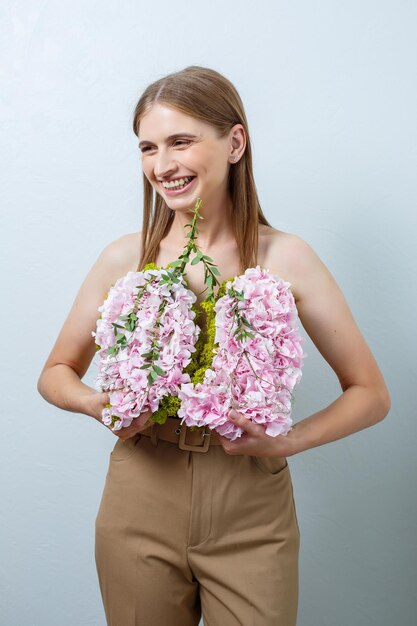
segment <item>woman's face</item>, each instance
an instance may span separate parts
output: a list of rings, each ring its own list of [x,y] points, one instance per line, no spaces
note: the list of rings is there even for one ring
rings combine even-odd
[[[230,164],[229,160],[232,150],[230,135],[219,139],[215,128],[210,125],[167,106],[156,104],[142,117],[139,127],[139,147],[141,151],[143,172],[157,193],[161,195],[171,209],[187,210],[194,207],[197,198],[201,197],[205,206],[213,203],[220,206],[227,201],[227,181]],[[172,187],[172,182],[185,178],[183,187]],[[169,182],[168,189],[163,185]],[[191,182],[187,177],[192,177]]]

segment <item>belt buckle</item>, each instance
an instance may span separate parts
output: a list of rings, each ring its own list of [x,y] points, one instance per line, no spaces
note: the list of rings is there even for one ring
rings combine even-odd
[[[181,426],[181,430],[178,444],[179,448],[183,450],[187,450],[197,452],[204,452],[208,451],[211,433],[206,431],[204,426],[203,438],[203,442],[204,441],[203,445],[197,445],[187,444],[185,441],[187,426],[185,422]]]

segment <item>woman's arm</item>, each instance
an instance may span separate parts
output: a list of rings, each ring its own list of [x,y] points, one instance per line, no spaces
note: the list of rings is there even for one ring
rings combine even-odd
[[[390,408],[390,397],[381,372],[366,342],[356,324],[344,296],[330,272],[309,245],[299,237],[293,236],[291,263],[294,269],[293,280],[297,290],[297,306],[300,319],[306,331],[319,351],[335,372],[339,380],[343,393],[327,407],[296,423],[287,438],[293,454],[340,439],[377,423],[386,416]]]
[[[356,325],[346,301],[334,278],[309,245],[297,236],[287,234],[283,249],[283,241],[280,237],[281,258],[285,258],[287,270],[285,274],[291,284],[301,322],[317,348],[338,376],[343,393],[327,407],[296,423],[286,436],[271,437],[266,435],[264,426],[254,423],[245,416],[232,410],[227,417],[244,431],[244,435],[232,441],[224,437],[219,438],[226,452],[233,455],[246,454],[250,455],[286,457],[337,440],[374,424],[383,419],[390,409],[390,397],[382,375],[369,348]]]
[[[95,405],[98,392],[81,381],[89,367],[96,351],[94,339],[91,334],[96,328],[96,323],[99,316],[98,308],[103,303],[105,296],[112,284],[131,269],[139,253],[139,249],[136,245],[140,238],[130,234],[119,238],[105,247],[90,270],[80,288],[66,320],[49,355],[38,380],[37,389],[44,399],[56,406],[68,411],[84,413],[100,419],[101,413],[100,407]],[[106,399],[103,393],[103,408]]]

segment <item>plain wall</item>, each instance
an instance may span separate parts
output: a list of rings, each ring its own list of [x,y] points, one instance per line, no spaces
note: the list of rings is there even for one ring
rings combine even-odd
[[[417,609],[415,587],[417,577],[416,426],[416,233],[417,169],[416,4],[410,1],[251,1],[198,3],[77,1],[4,0],[0,13],[1,232],[2,354],[3,410],[0,443],[1,513],[0,626],[105,626],[94,560],[94,525],[115,436],[90,417],[60,410],[44,401],[36,391],[37,378],[85,275],[105,245],[125,233],[141,230],[142,178],[137,140],[131,129],[133,108],[146,85],[160,77],[194,63],[220,71],[236,85],[245,105],[253,147],[255,178],[263,210],[274,227],[298,234],[311,244],[338,281],[387,381],[393,402],[389,416],[375,427],[289,458],[301,535],[299,626],[414,626]],[[330,404],[341,392],[336,376],[306,336],[304,375],[296,393],[295,422]],[[84,381],[92,386],[96,368],[92,365]]]

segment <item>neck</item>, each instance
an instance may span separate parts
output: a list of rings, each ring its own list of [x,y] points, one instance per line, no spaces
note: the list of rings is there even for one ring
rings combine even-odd
[[[197,222],[198,233],[196,242],[198,247],[206,252],[212,247],[224,244],[234,238],[231,219],[232,211],[232,207],[230,199],[226,203],[210,204],[202,204],[201,208],[199,212],[203,219],[198,219]],[[192,212],[176,211],[169,233],[167,237],[177,247],[183,248],[188,242],[186,235],[190,229],[188,225],[192,220]]]

